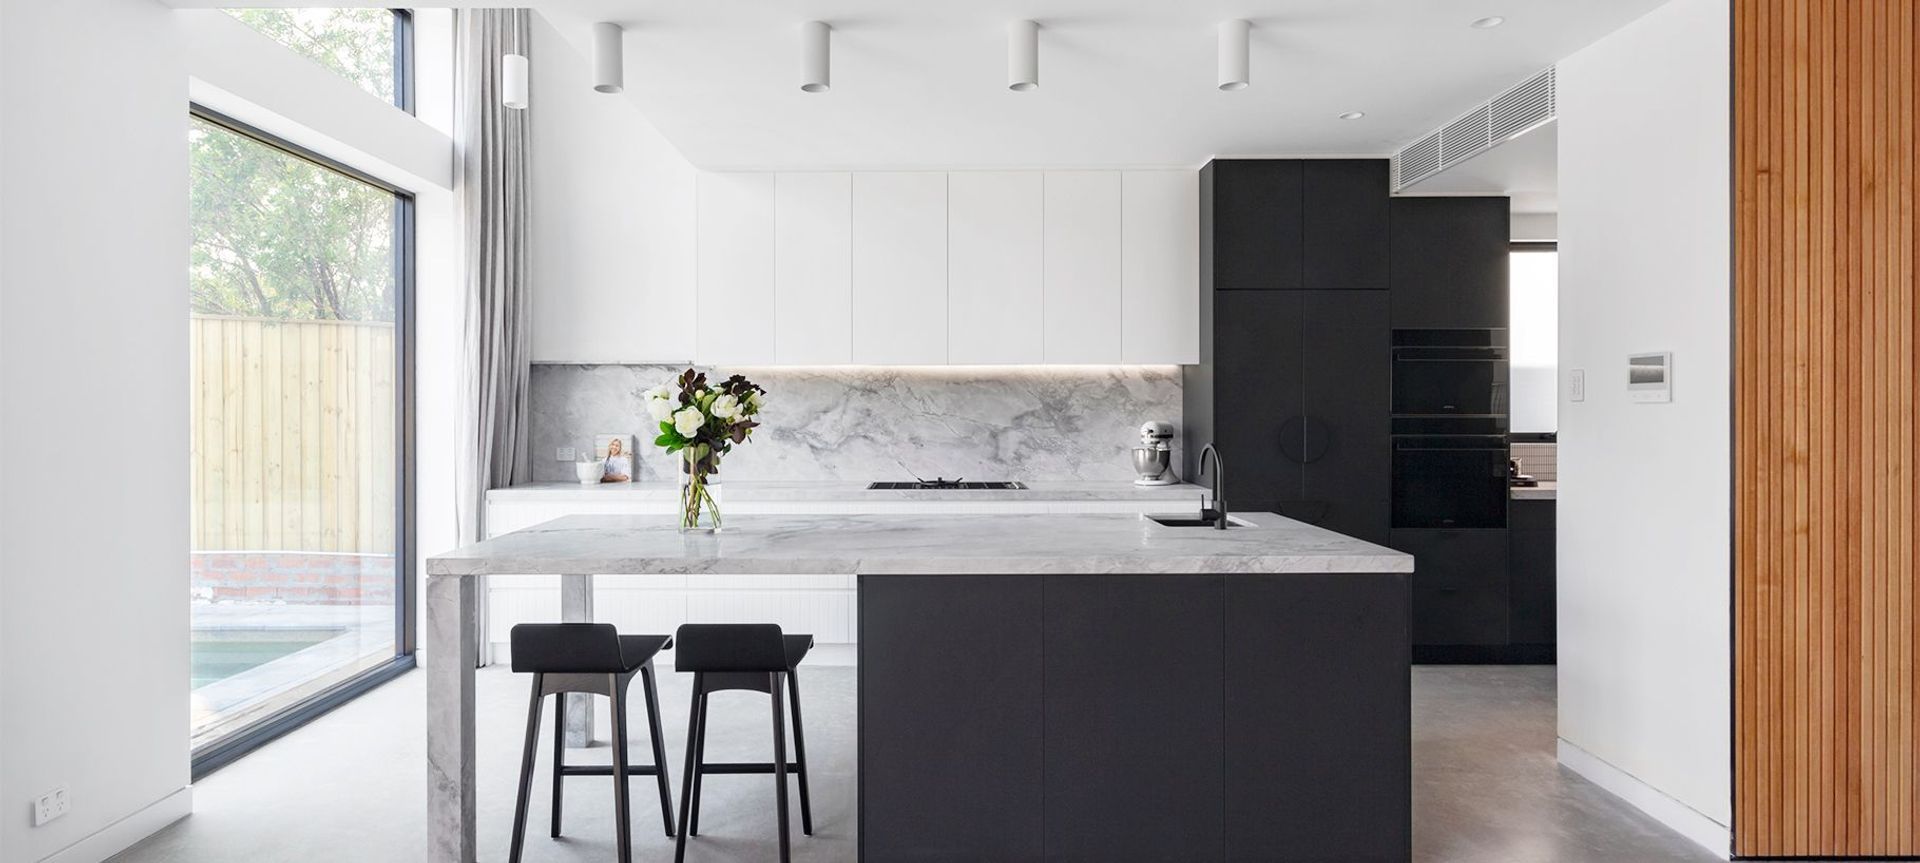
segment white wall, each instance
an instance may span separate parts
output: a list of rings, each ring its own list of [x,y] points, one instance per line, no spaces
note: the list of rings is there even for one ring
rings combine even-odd
[[[1627,796],[1725,854],[1724,826],[1730,823],[1730,435],[1729,12],[1727,0],[1674,0],[1559,64],[1561,312],[1559,480],[1559,730],[1566,762],[1602,779],[1640,783]],[[1671,350],[1676,380],[1672,404],[1635,405],[1626,400],[1624,363],[1628,353]],[[1586,399],[1568,402],[1564,383],[1573,369],[1586,371]]]
[[[592,91],[590,63],[536,11],[531,45],[532,213],[533,359],[581,362],[685,362],[693,358],[695,341],[692,318],[695,277],[695,170],[642,115],[629,97]]]
[[[56,3],[7,3],[0,38],[0,113],[6,116],[0,180],[0,392],[0,651],[0,690],[7,694],[0,716],[0,860],[100,859],[188,808],[188,460],[186,80],[180,35],[172,12],[149,0],[64,0]],[[29,827],[30,799],[61,784],[70,789],[72,813],[41,828]]]

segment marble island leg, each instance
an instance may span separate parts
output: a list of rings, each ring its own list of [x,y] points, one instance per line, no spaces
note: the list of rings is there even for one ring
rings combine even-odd
[[[456,576],[431,576],[426,580],[424,649],[427,680],[427,798],[428,863],[473,863],[476,859],[476,735],[475,668],[477,659],[474,579]]]

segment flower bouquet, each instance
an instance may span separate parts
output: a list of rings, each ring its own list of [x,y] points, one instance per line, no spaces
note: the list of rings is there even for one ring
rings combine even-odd
[[[754,419],[761,409],[765,389],[736,374],[717,384],[709,384],[706,375],[689,368],[671,383],[644,392],[647,413],[658,423],[660,433],[653,442],[670,454],[679,454],[679,525],[681,530],[711,532],[720,529],[722,520],[718,484],[721,458],[735,445],[749,441],[752,430],[759,425]]]

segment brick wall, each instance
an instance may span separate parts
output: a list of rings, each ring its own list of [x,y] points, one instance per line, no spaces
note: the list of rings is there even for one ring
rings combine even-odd
[[[394,559],[389,555],[255,551],[251,552],[196,552],[191,554],[191,577],[193,596],[197,599],[327,605],[392,604],[394,593]]]

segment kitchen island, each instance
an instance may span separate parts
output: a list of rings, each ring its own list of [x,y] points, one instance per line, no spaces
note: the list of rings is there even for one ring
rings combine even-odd
[[[1274,515],[1251,514],[1230,530],[1165,526],[1135,514],[1048,515],[823,515],[738,517],[719,535],[682,535],[656,516],[571,516],[429,558],[427,587],[429,859],[438,863],[474,861],[474,577],[498,574],[577,576],[600,574],[763,575],[855,574],[859,593],[859,826],[862,857],[869,860],[1274,860],[1297,859],[1406,860],[1410,852],[1409,556]]]

